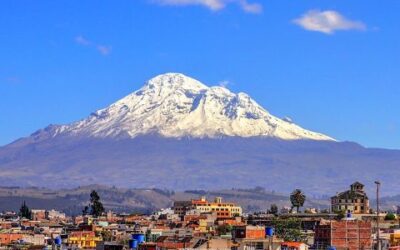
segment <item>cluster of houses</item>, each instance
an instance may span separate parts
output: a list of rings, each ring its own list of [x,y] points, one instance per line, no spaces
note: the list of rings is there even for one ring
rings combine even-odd
[[[224,202],[220,196],[211,201],[204,197],[188,201],[176,201],[171,208],[161,210],[151,215],[125,214],[116,214],[110,211],[103,215],[96,218],[90,215],[71,217],[54,210],[31,210],[31,219],[21,218],[16,212],[4,212],[0,214],[0,249],[126,249],[149,250],[176,249],[210,249],[253,250],[263,249],[274,250],[287,250],[326,249],[347,250],[374,249],[377,245],[376,222],[378,217],[380,221],[379,241],[382,249],[400,249],[400,232],[398,222],[385,220],[385,214],[376,215],[370,211],[368,198],[361,183],[353,183],[349,190],[335,195],[331,200],[331,212],[319,213],[313,209],[306,213],[266,213],[244,214],[241,207],[231,202]],[[287,236],[294,232],[302,235],[297,240]],[[346,211],[343,218],[338,217],[337,211]],[[298,221],[298,227],[294,228],[289,222]]]

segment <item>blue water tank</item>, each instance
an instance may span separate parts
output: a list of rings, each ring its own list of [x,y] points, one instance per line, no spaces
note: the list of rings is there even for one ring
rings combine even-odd
[[[56,245],[60,246],[62,243],[62,241],[60,237],[56,237],[54,241]]]
[[[138,246],[138,241],[136,239],[132,239],[130,240],[129,241],[129,249],[136,249]]]
[[[268,236],[272,237],[274,234],[274,228],[272,227],[266,227],[265,232],[266,232],[266,236]]]
[[[140,244],[144,242],[145,242],[145,235],[140,233],[137,233],[132,235],[132,239],[137,240],[137,243]]]

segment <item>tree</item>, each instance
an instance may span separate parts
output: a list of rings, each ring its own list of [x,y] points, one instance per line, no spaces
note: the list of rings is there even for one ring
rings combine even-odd
[[[217,230],[218,235],[225,235],[231,233],[232,229],[232,226],[230,225],[228,225],[224,224],[226,225],[221,225],[217,227],[216,232]]]
[[[89,214],[95,217],[101,216],[104,212],[105,210],[103,205],[100,200],[100,196],[98,194],[94,189],[90,194],[90,202],[88,206],[85,206],[82,212],[83,215],[87,215]]]
[[[84,216],[88,215],[90,211],[89,210],[89,206],[85,206],[83,210],[82,211],[82,215]]]
[[[25,201],[24,201],[20,208],[19,215],[20,217],[28,219],[31,219],[32,215],[31,211],[28,206],[27,206]]]
[[[386,213],[385,220],[395,220],[396,219],[396,215],[392,213],[388,213],[387,215]]]
[[[341,219],[345,218],[346,214],[346,211],[344,210],[337,210],[333,212],[336,213],[336,218],[337,220],[341,220]]]
[[[270,214],[277,215],[278,213],[278,206],[275,204],[271,204],[269,211]]]
[[[288,241],[301,242],[305,241],[306,237],[302,232],[301,229],[301,222],[299,219],[295,218],[290,218],[284,219],[280,218],[276,218],[272,221],[275,231],[275,235],[279,238],[285,240],[283,241]]]
[[[100,202],[100,198],[98,194],[95,190],[93,190],[90,195],[91,211],[91,215],[94,215],[92,216],[97,217],[103,214],[105,210],[102,203]]]
[[[111,241],[113,240],[113,236],[111,231],[105,230],[104,229],[101,233],[101,234],[103,241]]]
[[[303,206],[306,199],[306,197],[300,189],[296,189],[291,193],[290,198],[290,200],[292,205],[292,209],[295,208],[296,208],[297,212],[299,212],[300,208],[301,207]]]

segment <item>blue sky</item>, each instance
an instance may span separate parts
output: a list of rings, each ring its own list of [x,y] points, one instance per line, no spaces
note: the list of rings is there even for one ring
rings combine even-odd
[[[93,111],[105,107],[140,87],[146,79],[165,72],[180,72],[196,78],[209,85],[228,82],[228,89],[246,92],[273,114],[280,117],[288,116],[305,128],[325,133],[340,140],[355,141],[369,147],[400,148],[400,15],[400,1],[394,0],[381,1],[285,0],[181,0],[62,1],[5,0],[0,3],[0,98],[0,145],[4,145],[51,123],[56,124],[68,123],[85,117]]]

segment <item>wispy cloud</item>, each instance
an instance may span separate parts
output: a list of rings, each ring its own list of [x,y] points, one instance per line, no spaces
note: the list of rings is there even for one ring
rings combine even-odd
[[[11,76],[7,77],[4,79],[6,83],[11,84],[18,84],[22,81],[21,80],[19,77],[15,76]]]
[[[338,12],[331,10],[323,11],[315,10],[311,10],[306,13],[301,17],[294,20],[296,24],[307,30],[325,33],[326,34],[332,34],[336,31],[343,30],[366,30],[366,25],[360,21],[356,21],[350,20],[345,17]]]
[[[263,6],[259,3],[254,3],[250,2],[247,0],[152,0],[152,2],[159,3],[157,4],[163,5],[182,6],[197,5],[206,7],[213,11],[218,11],[223,9],[228,5],[233,3],[239,5],[243,11],[256,14],[257,13],[261,13],[263,9]]]
[[[228,80],[223,80],[221,81],[217,84],[221,87],[227,88],[229,84],[230,86],[232,83]]]
[[[112,50],[112,47],[110,46],[99,44],[93,42],[80,35],[78,36],[76,36],[74,40],[75,40],[76,43],[82,46],[86,46],[88,47],[95,48],[100,54],[105,56],[110,54]]]

